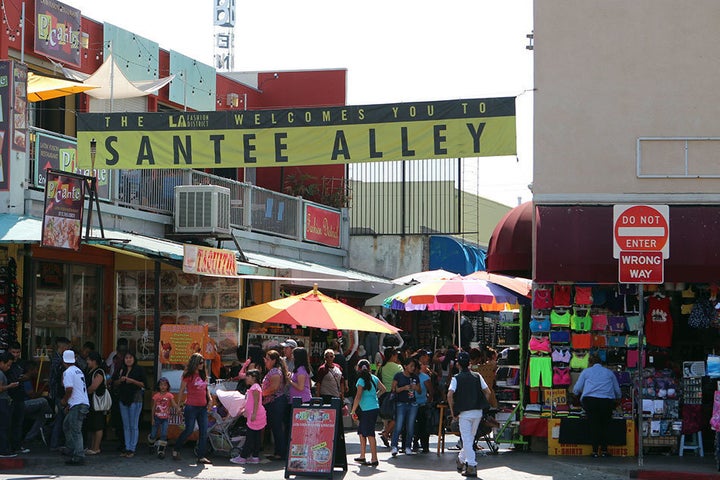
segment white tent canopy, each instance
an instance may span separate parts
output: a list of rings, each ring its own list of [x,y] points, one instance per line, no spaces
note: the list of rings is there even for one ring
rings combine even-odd
[[[104,62],[93,74],[89,75],[78,71],[63,67],[63,74],[69,79],[100,87],[86,92],[91,97],[105,100],[133,98],[148,95],[154,93],[174,79],[174,75],[158,79],[146,80],[131,82],[124,74],[114,60],[112,55],[108,55],[108,57]]]

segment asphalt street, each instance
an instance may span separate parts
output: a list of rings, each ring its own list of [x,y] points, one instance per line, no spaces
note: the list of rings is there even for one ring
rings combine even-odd
[[[247,475],[261,480],[284,479],[284,463],[265,460],[258,465],[241,466],[230,463],[227,457],[212,456],[213,465],[196,465],[189,448],[185,448],[182,461],[174,461],[168,457],[162,460],[139,449],[135,458],[127,459],[119,456],[114,442],[108,441],[103,444],[104,451],[100,455],[86,457],[85,466],[65,466],[64,457],[37,443],[30,453],[17,457],[25,461],[25,467],[15,469],[1,468],[0,479],[22,480],[101,478],[105,477],[124,478],[183,479],[228,479]],[[481,451],[478,455],[478,477],[487,480],[528,479],[554,479],[613,480],[637,475],[638,463],[636,458],[552,457],[542,453],[501,449],[498,455],[486,455]],[[358,436],[353,432],[346,432],[348,471],[336,470],[333,479],[393,478],[399,480],[462,479],[455,466],[456,451],[449,450],[438,456],[435,452],[435,442],[431,443],[432,453],[392,457],[388,449],[380,447],[378,467],[361,466],[353,462],[359,451]],[[654,455],[645,457],[644,471],[669,472],[667,478],[718,478],[713,458],[685,457]],[[454,439],[448,438],[448,445],[455,444]],[[689,473],[700,476],[687,477]]]

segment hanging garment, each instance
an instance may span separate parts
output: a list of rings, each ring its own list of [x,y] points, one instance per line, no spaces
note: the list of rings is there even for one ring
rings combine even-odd
[[[653,296],[648,299],[648,309],[645,319],[645,330],[648,344],[660,347],[672,347],[673,319],[670,312],[670,299],[667,297],[661,297]]]
[[[563,306],[568,307],[572,305],[571,297],[571,293],[572,289],[570,285],[554,285],[554,291],[553,300],[554,306]]]

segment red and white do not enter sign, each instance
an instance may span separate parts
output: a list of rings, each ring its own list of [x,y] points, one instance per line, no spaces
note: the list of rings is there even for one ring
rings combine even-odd
[[[613,211],[614,239],[614,257],[619,258],[621,251],[648,252],[661,251],[664,259],[669,258],[669,205],[614,205]]]

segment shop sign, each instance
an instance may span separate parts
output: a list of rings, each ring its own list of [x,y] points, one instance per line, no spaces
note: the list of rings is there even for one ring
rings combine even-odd
[[[46,176],[44,213],[43,217],[41,245],[46,246],[73,250],[77,251],[80,247],[84,201],[84,192],[85,180],[81,177],[70,175],[65,175],[57,172],[47,171]]]
[[[191,274],[224,277],[237,277],[237,265],[235,253],[236,252],[229,250],[184,244],[183,272]]]
[[[664,283],[664,260],[661,252],[621,252],[619,262],[619,283],[650,284],[659,284]]]
[[[205,347],[208,335],[208,325],[189,325],[167,324],[161,325],[160,338],[160,345],[159,360],[161,364],[175,364],[186,365],[190,356],[194,353],[205,353]]]
[[[35,52],[45,55],[51,58],[77,67],[81,66],[80,54],[81,50],[80,37],[81,33],[81,14],[80,10],[55,0],[35,0],[35,21],[34,44]]]
[[[229,111],[132,113],[80,113],[77,118],[79,161],[83,167],[89,164],[89,146],[92,138],[97,139],[97,160],[101,168],[122,169],[221,168],[278,166],[286,167],[348,163],[516,155],[516,118],[514,97],[499,98],[467,99],[388,104],[247,111]]]
[[[304,219],[305,226],[304,231],[304,240],[318,243],[334,247],[340,247],[340,224],[341,220],[339,211],[331,210],[308,204],[305,204]]]
[[[614,223],[614,258],[619,258],[620,252],[625,251],[644,252],[657,251],[661,252],[664,259],[669,258],[669,205],[614,205],[613,211]]]

